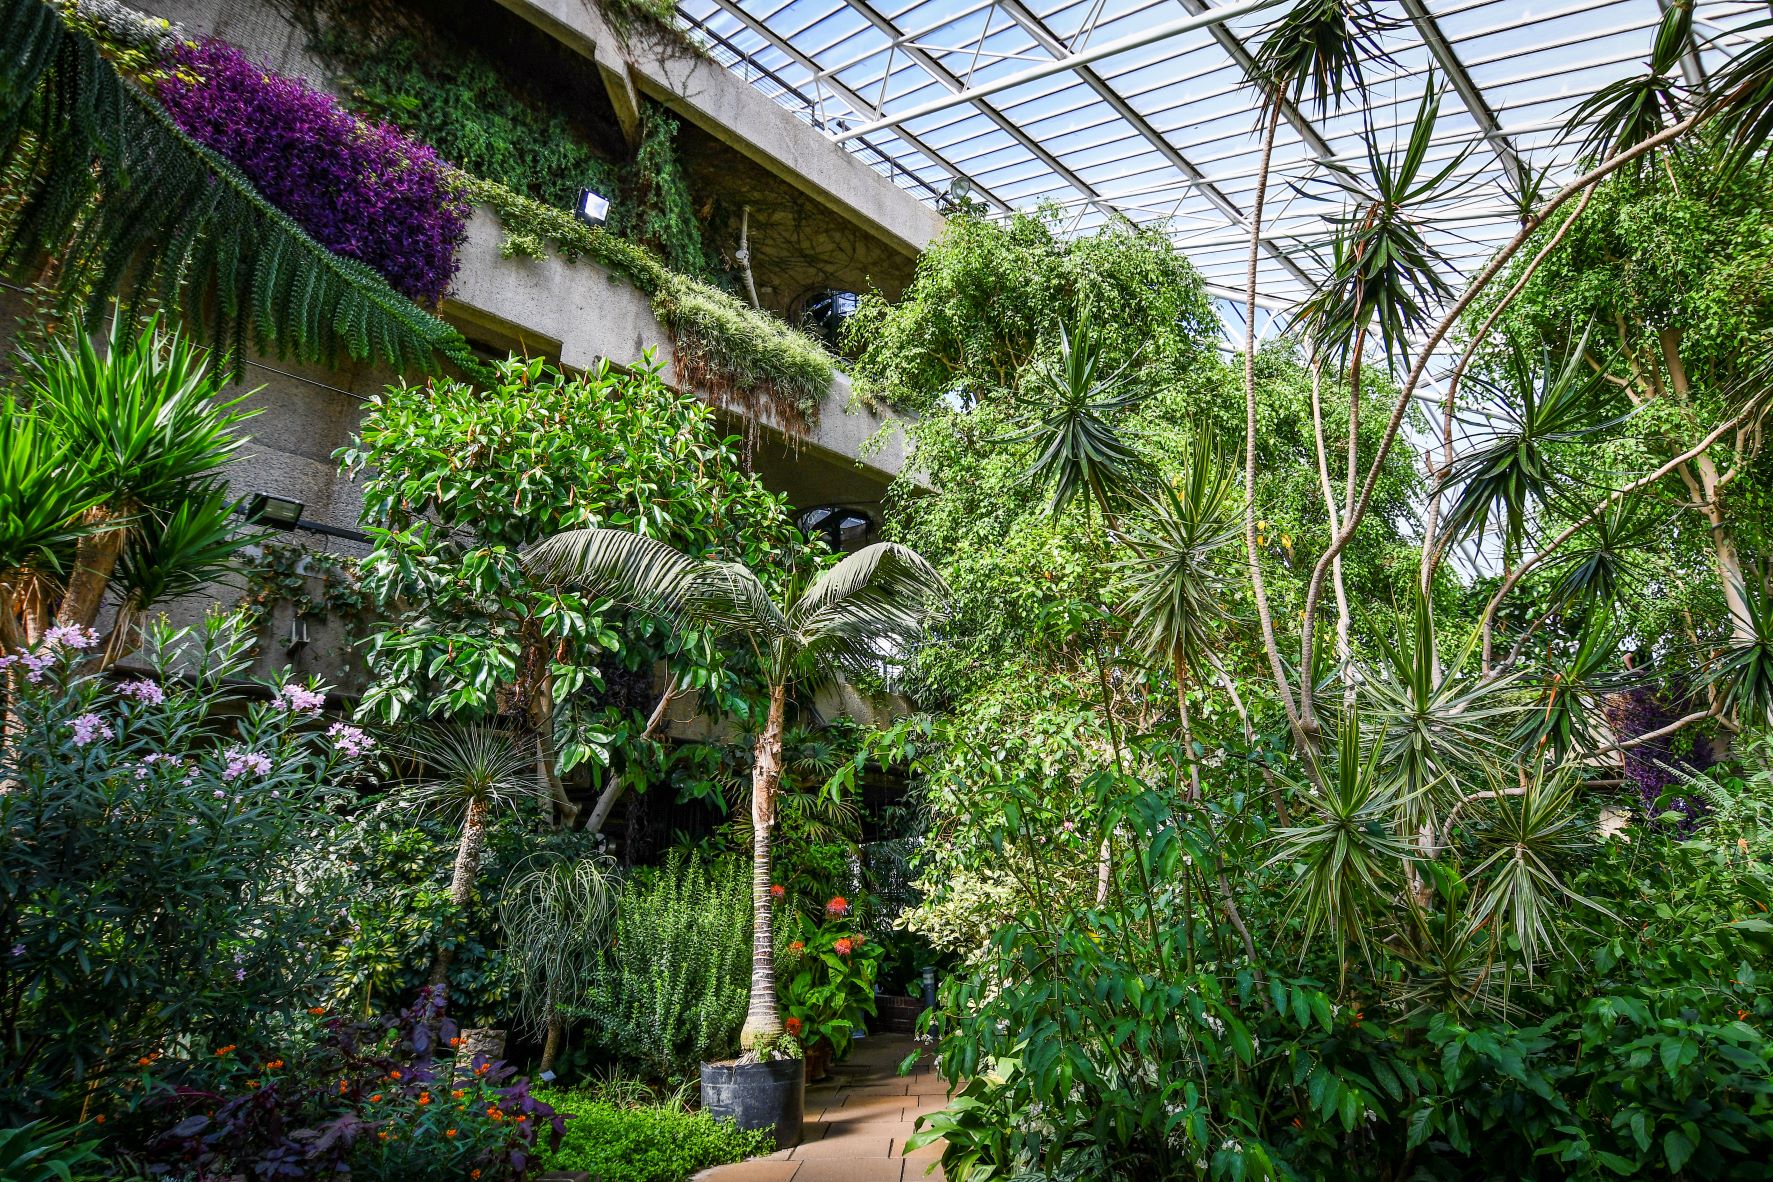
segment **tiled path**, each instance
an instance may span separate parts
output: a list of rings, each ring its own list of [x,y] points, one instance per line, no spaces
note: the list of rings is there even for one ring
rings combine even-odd
[[[935,1072],[927,1054],[909,1076],[897,1075],[898,1064],[916,1045],[908,1036],[885,1035],[860,1040],[846,1061],[834,1065],[827,1081],[807,1087],[804,1134],[799,1146],[757,1159],[704,1171],[695,1182],[917,1182],[925,1178],[941,1182],[939,1143],[907,1154],[903,1148],[918,1115],[934,1111],[946,1102],[946,1084]]]

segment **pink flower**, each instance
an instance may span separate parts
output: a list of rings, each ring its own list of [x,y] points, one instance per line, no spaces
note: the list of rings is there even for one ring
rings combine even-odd
[[[850,909],[850,905],[844,897],[838,896],[828,901],[825,909],[828,916],[838,917],[847,915]]]
[[[846,957],[852,954],[854,946],[852,940],[845,938],[838,938],[833,945],[833,949],[839,956]]]
[[[119,687],[118,692],[122,695],[144,703],[157,705],[163,703],[165,699],[164,690],[157,684],[144,678],[126,683]]]
[[[292,683],[283,686],[272,698],[272,702],[277,708],[295,713],[318,714],[324,704],[324,693]]]
[[[327,733],[334,741],[340,752],[349,758],[360,758],[367,754],[375,745],[375,740],[358,727],[343,723],[335,723],[329,728]]]
[[[97,713],[87,713],[76,718],[73,723],[73,741],[76,746],[86,746],[98,738],[109,739],[113,737],[113,730]]]
[[[250,772],[261,777],[269,774],[272,768],[272,763],[269,756],[262,753],[249,751],[243,748],[234,748],[227,752],[227,762],[222,775],[223,782],[230,782],[243,776]]]
[[[78,649],[90,648],[97,643],[97,635],[93,630],[76,625],[66,625],[51,628],[43,637],[43,648],[51,648],[62,646]]]

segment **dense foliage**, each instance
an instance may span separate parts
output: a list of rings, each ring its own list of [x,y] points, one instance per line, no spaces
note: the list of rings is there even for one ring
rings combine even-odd
[[[335,99],[301,81],[276,74],[224,42],[212,38],[175,48],[167,60],[168,75],[155,92],[182,131],[233,163],[264,198],[290,216],[319,243],[337,255],[358,260],[383,275],[396,290],[421,304],[434,305],[446,294],[456,269],[455,254],[465,235],[467,206],[435,150],[407,139],[391,126],[368,124],[341,108]]]
[[[701,1171],[766,1152],[774,1145],[767,1131],[743,1131],[679,1104],[620,1103],[579,1092],[540,1091],[537,1096],[570,1117],[566,1135],[558,1149],[543,1156],[545,1167],[564,1172],[583,1171],[602,1182],[687,1182]]]
[[[395,292],[375,270],[326,249],[222,156],[185,134],[155,99],[106,60],[90,35],[69,29],[57,7],[39,0],[8,3],[0,27],[0,48],[9,72],[0,105],[0,166],[16,199],[5,207],[4,266],[31,272],[63,310],[84,308],[92,320],[114,294],[132,314],[151,299],[188,317],[192,328],[231,351],[238,366],[249,341],[262,353],[336,362],[341,355],[417,370],[435,369],[444,358],[473,371],[478,365],[459,332]],[[127,45],[117,64],[130,69],[130,55],[157,62],[173,40],[164,22],[155,22]],[[58,263],[45,274],[41,264],[50,258]]]

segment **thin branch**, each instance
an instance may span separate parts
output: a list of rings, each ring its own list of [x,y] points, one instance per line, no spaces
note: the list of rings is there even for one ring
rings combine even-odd
[[[1534,215],[1522,223],[1521,229],[1489,262],[1440,321],[1419,352],[1399,396],[1371,463],[1358,501],[1329,548],[1318,559],[1308,586],[1302,620],[1300,699],[1307,699],[1312,692],[1311,670],[1314,663],[1314,627],[1324,581],[1335,558],[1346,549],[1365,514],[1404,417],[1435,349],[1483,289],[1499,275],[1518,251],[1558,208],[1575,196],[1632,161],[1681,136],[1699,124],[1701,116],[1696,113],[1615,156],[1564,186]]]
[[[1765,393],[1754,398],[1734,417],[1718,425],[1706,436],[1687,451],[1669,460],[1649,474],[1631,482],[1612,493],[1587,513],[1570,524],[1563,532],[1516,567],[1486,605],[1480,621],[1483,632],[1483,662],[1486,673],[1491,668],[1493,651],[1493,617],[1502,600],[1530,570],[1535,569],[1579,531],[1596,520],[1613,505],[1625,497],[1660,480],[1706,450],[1727,432],[1734,429],[1749,416],[1757,412]]]

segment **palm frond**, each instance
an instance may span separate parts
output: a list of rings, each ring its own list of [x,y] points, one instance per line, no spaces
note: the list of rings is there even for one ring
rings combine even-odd
[[[1767,35],[1773,28],[1773,18],[1764,18],[1737,29],[1736,35],[1754,38],[1747,46],[1713,75],[1709,96],[1702,109],[1724,133],[1730,146],[1727,165],[1738,169],[1757,156],[1773,136],[1773,38]]]
[[[491,806],[507,806],[523,799],[547,799],[548,787],[537,773],[535,751],[511,732],[484,725],[427,725],[403,745],[403,753],[422,769],[404,788],[407,798],[421,807],[454,810],[476,803]]]
[[[63,556],[87,530],[79,524],[80,515],[103,499],[79,475],[83,457],[38,415],[19,407],[9,395],[0,394],[0,577],[10,578],[23,570],[45,575],[59,571]]]
[[[589,593],[635,609],[730,629],[755,629],[772,639],[785,631],[786,622],[755,575],[740,564],[693,558],[662,542],[628,531],[600,528],[564,531],[527,548],[522,559],[528,568],[545,581],[575,586]]]
[[[1761,573],[1741,587],[1742,610],[1737,615],[1729,643],[1713,663],[1704,682],[1713,692],[1722,694],[1721,711],[1736,711],[1742,721],[1773,728],[1773,591],[1765,574]]]
[[[223,481],[212,481],[195,486],[171,508],[156,506],[144,511],[132,528],[132,537],[122,553],[112,584],[137,611],[196,590],[229,574],[240,551],[267,536],[264,532],[244,529]]]
[[[153,299],[204,328],[208,340],[242,366],[249,336],[259,351],[334,364],[342,353],[363,361],[379,358],[397,370],[434,369],[444,359],[476,374],[483,368],[457,330],[400,295],[367,265],[330,253],[260,194],[233,165],[184,134],[152,98],[122,78],[89,38],[67,27],[53,6],[40,0],[3,0],[0,11],[0,170],[20,180],[19,201],[0,230],[0,267],[23,268],[47,255],[58,258],[55,295],[66,309],[82,305],[91,321],[114,294],[130,319]]]
[[[1584,156],[1597,161],[1646,141],[1682,118],[1680,83],[1676,80],[1682,55],[1696,51],[1692,40],[1693,0],[1679,0],[1667,6],[1657,28],[1647,73],[1606,84],[1574,109],[1563,130],[1566,137],[1587,129],[1579,151]],[[1654,152],[1636,162],[1640,169],[1651,165]]]

